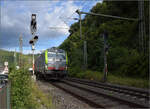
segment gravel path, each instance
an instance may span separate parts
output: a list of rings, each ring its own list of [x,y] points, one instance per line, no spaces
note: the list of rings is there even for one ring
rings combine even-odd
[[[41,81],[37,81],[38,85],[38,86],[44,93],[49,94],[52,96],[52,101],[55,109],[94,109],[91,107],[87,104],[79,100],[71,95],[56,87],[47,82]]]

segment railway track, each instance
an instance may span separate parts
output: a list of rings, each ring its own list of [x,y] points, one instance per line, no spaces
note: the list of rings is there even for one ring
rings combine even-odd
[[[80,99],[85,101],[85,102],[89,104],[93,107],[98,108],[110,108],[117,109],[124,108],[122,109],[133,108],[148,108],[149,106],[149,91],[147,90],[136,88],[127,87],[123,86],[108,84],[106,84],[94,81],[87,80],[74,78],[67,78],[58,82],[52,84],[62,89]]]

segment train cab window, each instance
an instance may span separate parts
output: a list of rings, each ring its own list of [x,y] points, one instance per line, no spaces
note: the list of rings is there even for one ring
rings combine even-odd
[[[64,59],[65,59],[65,56],[61,54],[59,54],[58,53],[57,58]]]
[[[57,54],[52,53],[54,54],[48,53],[48,57],[54,57],[55,59],[56,55]]]

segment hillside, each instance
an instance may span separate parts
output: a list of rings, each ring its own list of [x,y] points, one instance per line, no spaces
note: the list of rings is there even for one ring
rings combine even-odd
[[[9,64],[9,68],[10,68],[14,67],[15,63],[15,61],[14,52],[10,51],[8,51],[0,49],[0,63],[3,67],[5,61],[7,61]],[[22,57],[21,61],[23,66],[24,65],[27,64],[25,65],[30,65],[31,64],[32,56],[26,55],[23,54]],[[16,65],[19,65],[19,57],[20,53],[16,52]]]
[[[148,35],[149,25],[148,20],[149,16],[148,11],[149,7],[148,6],[148,1],[147,1],[144,8],[145,10],[144,15],[145,13],[146,35],[146,48],[145,53],[142,52],[139,45],[139,41],[138,28],[139,22],[137,21],[128,21],[110,18],[96,16],[86,15],[84,19],[82,21],[82,34],[83,38],[87,41],[87,58],[88,56],[87,62],[88,64],[87,69],[89,70],[103,72],[104,66],[104,60],[103,58],[104,52],[103,48],[104,44],[102,35],[106,30],[108,33],[108,37],[107,44],[110,46],[108,52],[107,56],[108,70],[109,74],[125,77],[123,76],[128,77],[147,78],[148,80],[148,39],[149,41]],[[74,74],[72,75],[76,75],[82,70],[83,64],[83,41],[80,37],[79,22],[72,24],[71,27],[70,32],[72,32],[69,36],[59,47],[67,51],[68,52],[69,62],[70,73]],[[138,18],[138,2],[134,1],[133,2],[127,1],[120,1],[110,2],[105,1],[102,3],[97,3],[91,10],[91,12],[119,16],[131,18]]]

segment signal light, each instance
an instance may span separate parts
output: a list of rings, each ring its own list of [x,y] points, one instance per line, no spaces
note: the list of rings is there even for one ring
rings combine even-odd
[[[31,17],[31,25],[30,26],[32,36],[36,31],[37,29],[36,17],[36,14],[32,14]]]
[[[33,20],[31,22],[31,30],[32,28],[35,32],[37,28],[36,22],[37,21]]]
[[[31,40],[30,39],[29,44],[33,44],[34,42],[35,41]]]
[[[36,36],[35,35],[34,40],[38,40],[38,36]]]
[[[29,44],[33,44],[38,40],[38,36],[34,36],[34,38],[31,38],[33,39],[29,41]]]
[[[31,18],[32,20],[36,20],[36,14],[32,14]]]

